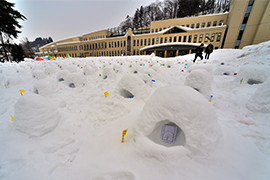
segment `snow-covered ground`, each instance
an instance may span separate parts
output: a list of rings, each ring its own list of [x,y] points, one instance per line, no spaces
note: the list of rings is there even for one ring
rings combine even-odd
[[[134,180],[177,180],[181,179],[188,180],[270,180],[270,41],[260,44],[246,47],[242,50],[224,49],[214,51],[209,60],[203,60],[193,64],[194,54],[167,59],[150,56],[112,57],[102,57],[47,61],[27,61],[20,63],[5,63],[0,65],[0,180],[76,180],[104,180],[111,179]],[[177,134],[174,144],[162,141],[163,127],[167,124],[177,127]],[[128,129],[124,143],[121,143],[122,131]],[[24,93],[20,94],[20,89],[25,89]],[[110,95],[104,97],[106,90]]]

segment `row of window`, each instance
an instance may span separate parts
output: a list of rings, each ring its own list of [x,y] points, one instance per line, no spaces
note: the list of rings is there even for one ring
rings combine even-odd
[[[213,26],[217,26],[217,21],[213,21],[213,25],[212,22],[207,22],[207,25],[204,21],[202,24],[198,23],[196,24],[196,28],[201,28],[210,27],[211,25]],[[152,29],[152,33],[161,31],[167,28],[165,26],[163,29],[161,28]],[[190,24],[192,25],[186,24],[188,25],[180,25],[184,27],[184,26],[193,28],[194,30],[195,24]],[[223,25],[224,21],[222,20],[220,20],[218,25],[220,26]]]
[[[60,47],[58,48],[58,52],[69,51],[77,51],[77,49],[78,51],[77,46],[69,46],[67,47]]]
[[[92,40],[104,38],[106,37],[103,35],[99,36],[95,36],[87,38],[88,37],[84,38],[83,37],[83,41]]]
[[[212,42],[220,42],[222,34],[221,32],[216,32],[218,33],[214,33],[198,34],[193,35],[181,36],[165,37],[155,38],[141,39],[133,40],[133,47],[138,46],[143,46],[173,42],[179,42],[200,43],[205,42],[203,43]],[[78,50],[94,50],[101,49],[105,48],[105,49],[109,48],[113,48],[126,47],[126,41],[116,41],[114,42],[108,42],[96,43],[80,45]],[[60,52],[67,51],[75,51],[77,50],[77,46],[70,46],[66,47],[62,47],[58,48],[59,53]]]
[[[105,48],[106,50],[107,46],[109,48],[122,47],[126,47],[126,41],[117,41],[113,42],[107,42],[109,43],[105,42],[97,43],[87,44],[81,45],[79,46],[79,50],[89,50],[98,49],[102,48],[101,49]]]
[[[187,42],[200,43],[204,42],[206,43],[210,41],[211,42],[215,42],[213,41],[220,42],[222,34],[223,33],[219,32],[217,33],[210,33],[212,34],[207,33],[204,35],[205,34],[200,34],[199,36],[196,34],[192,36],[193,35],[183,36],[165,37],[157,38],[141,39],[133,40],[133,46],[142,46],[158,44],[166,43],[171,42]]]

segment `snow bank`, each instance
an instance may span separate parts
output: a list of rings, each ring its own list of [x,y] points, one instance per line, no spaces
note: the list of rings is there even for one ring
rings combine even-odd
[[[84,75],[79,73],[71,73],[73,74],[69,74],[66,81],[65,82],[70,88],[83,87],[86,83],[87,81]]]
[[[206,152],[212,148],[217,142],[217,141],[221,135],[220,128],[217,122],[217,118],[214,110],[209,102],[200,94],[192,88],[185,86],[166,86],[158,89],[149,99],[144,107],[142,112],[138,118],[135,127],[136,132],[142,136],[146,137],[158,144],[164,145],[161,139],[161,127],[164,125],[169,123],[177,125],[179,128],[179,132],[176,138],[176,143],[172,146],[177,146],[181,145],[194,152]]]
[[[250,99],[247,104],[247,108],[251,111],[265,113],[269,113],[270,111],[270,81],[267,82],[261,85]]]
[[[39,95],[33,94],[27,94],[23,96],[22,96],[15,105],[15,113],[14,122],[17,130],[18,130],[29,135],[30,136],[41,136],[46,134],[54,130],[57,126],[59,122],[61,117],[59,113],[52,103],[48,102],[45,98]]]

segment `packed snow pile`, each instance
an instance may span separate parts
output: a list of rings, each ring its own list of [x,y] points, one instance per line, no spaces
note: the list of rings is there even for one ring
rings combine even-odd
[[[125,98],[133,98],[135,97],[140,99],[144,99],[148,97],[150,93],[150,89],[149,88],[140,77],[137,76],[132,74],[127,74],[121,78],[116,88],[116,90],[120,96],[124,97]]]
[[[247,104],[247,108],[251,111],[259,112],[264,113],[270,113],[270,81],[267,81],[257,89],[253,95],[252,95]]]
[[[212,92],[211,86],[212,84],[213,78],[210,73],[203,69],[198,69],[191,71],[191,72],[189,75],[188,74],[185,80],[185,85],[192,87],[194,89],[199,92],[208,99],[210,98],[213,93]]]
[[[41,136],[50,132],[54,130],[57,126],[60,120],[60,115],[57,109],[43,97],[39,95],[33,94],[27,94],[19,99],[17,103],[15,105],[15,119],[14,123],[16,127],[16,129],[29,135],[30,136]]]
[[[146,136],[154,142],[166,146],[183,146],[192,151],[199,152],[208,152],[213,145],[215,146],[221,134],[219,126],[217,122],[217,117],[214,109],[210,103],[202,95],[192,88],[185,86],[167,86],[158,89],[150,98],[146,103],[140,116],[138,117],[137,122],[136,131]],[[162,128],[166,128],[165,125],[171,125],[176,127],[176,132],[171,132],[172,140],[166,141],[166,137],[164,138],[162,134]],[[174,134],[177,137],[173,137]]]
[[[205,180],[211,179],[226,180],[230,179],[259,180],[270,180],[270,123],[269,119],[270,115],[270,41],[241,49],[218,49],[213,52],[208,60],[199,60],[193,64],[194,54],[169,58],[159,58],[154,55],[146,56],[132,56],[73,58],[39,61],[29,60],[19,63],[0,63],[0,180],[22,180],[37,179],[41,180],[108,179],[160,180],[169,179]]]

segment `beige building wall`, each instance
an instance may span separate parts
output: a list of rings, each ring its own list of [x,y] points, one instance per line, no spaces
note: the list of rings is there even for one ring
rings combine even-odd
[[[253,44],[253,42],[257,33],[258,28],[260,25],[266,9],[268,4],[269,4],[269,0],[255,0],[255,1],[250,14],[249,17],[243,36],[241,40],[240,47],[238,48],[242,48],[245,46]],[[267,40],[266,32],[267,33],[266,31],[263,32],[261,32],[263,37],[264,36]],[[270,36],[268,36],[268,41],[270,38]],[[268,19],[270,19],[270,16],[268,16]],[[267,19],[266,17],[265,19]],[[269,34],[269,30],[268,33]],[[269,24],[268,25],[269,27]]]
[[[260,22],[256,33],[253,41],[252,44],[256,44],[270,40],[270,2],[269,0],[265,0],[265,3],[261,2],[263,6],[264,10],[262,17]],[[258,11],[260,11],[259,9]]]
[[[265,41],[270,40],[269,31],[270,24],[269,22],[270,18],[269,13],[270,9],[269,8],[269,0],[255,0],[248,18],[240,43],[239,48],[243,48],[245,46]],[[224,48],[236,48],[237,41],[241,28],[250,0],[233,0],[231,5],[227,23],[228,27],[226,38],[224,45]]]

